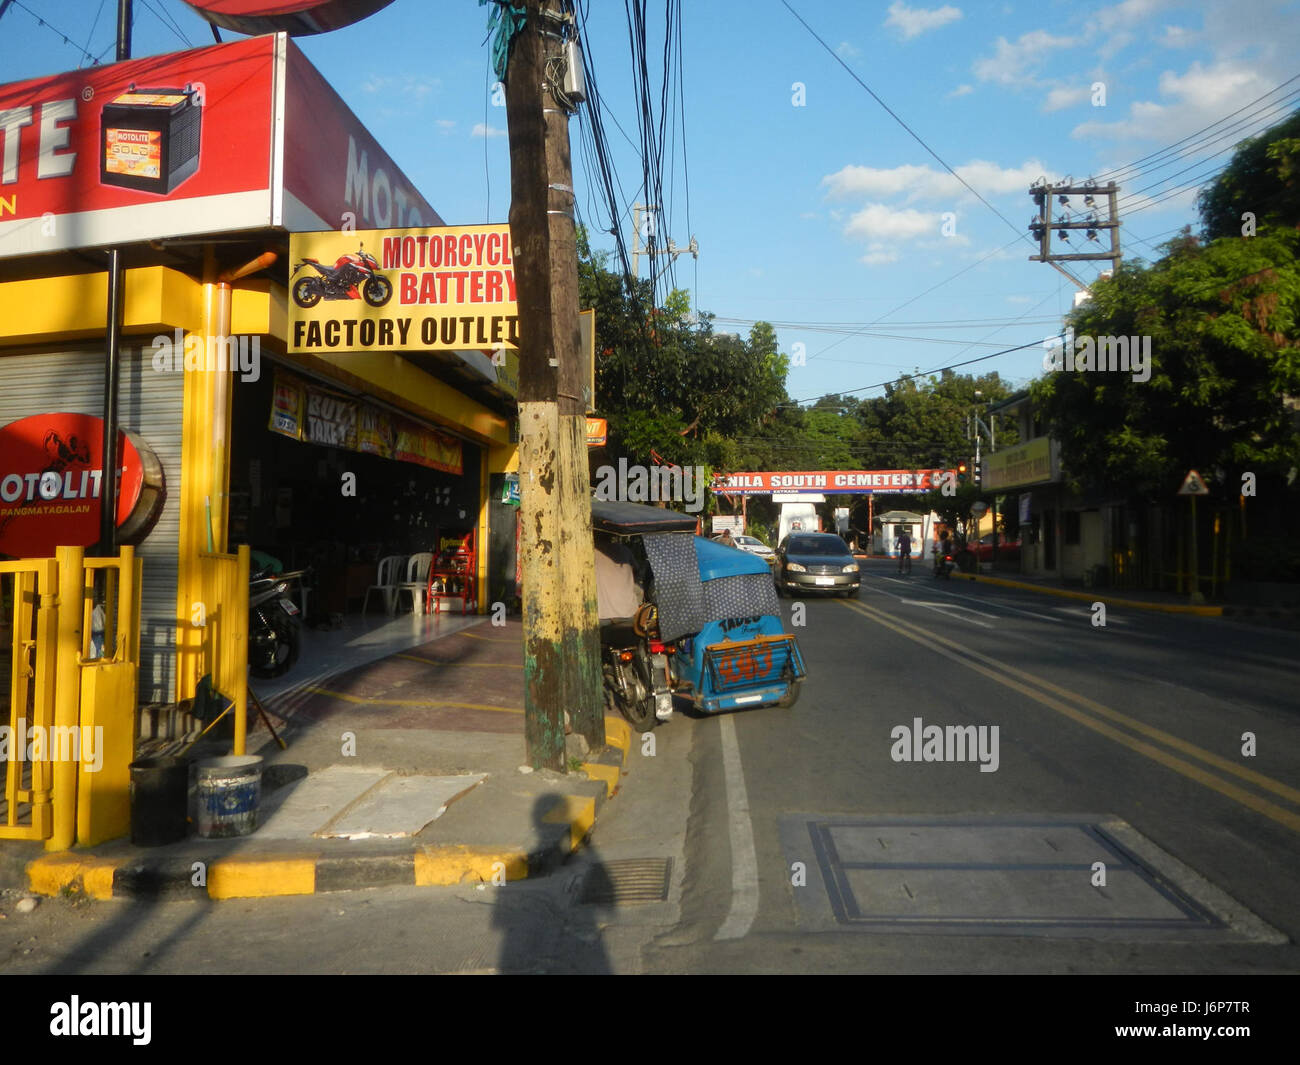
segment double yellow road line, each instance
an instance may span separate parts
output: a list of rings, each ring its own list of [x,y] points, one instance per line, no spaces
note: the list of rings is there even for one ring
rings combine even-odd
[[[1299,790],[1040,677],[963,646],[921,626],[890,615],[852,599],[841,604],[884,627],[1028,697],[1034,701],[1294,831],[1300,832],[1300,815],[1179,755],[1184,755],[1300,807]]]

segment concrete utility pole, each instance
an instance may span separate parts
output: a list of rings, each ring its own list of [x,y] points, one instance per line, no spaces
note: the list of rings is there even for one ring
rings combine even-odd
[[[694,234],[686,248],[679,248],[673,240],[669,239],[667,248],[652,250],[642,245],[641,240],[643,228],[648,242],[650,237],[657,237],[654,221],[657,205],[648,205],[637,203],[633,205],[633,247],[631,256],[633,277],[639,279],[639,262],[642,254],[652,259],[651,278],[655,282],[680,255],[689,253],[698,260],[699,246]],[[653,265],[653,256],[668,256],[669,261],[657,275]]]
[[[605,742],[585,420],[579,347],[577,252],[567,112],[554,82],[565,75],[565,35],[574,36],[572,17],[564,14],[560,0],[524,0],[526,22],[512,43],[505,83],[511,160],[512,202],[510,210],[521,339],[519,402],[523,606],[525,637],[525,731],[528,759],[534,767],[566,771],[565,714],[571,715],[573,727],[593,748]]]

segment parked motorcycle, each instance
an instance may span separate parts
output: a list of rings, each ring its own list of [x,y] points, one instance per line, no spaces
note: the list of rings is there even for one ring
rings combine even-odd
[[[607,701],[638,730],[645,731],[672,717],[674,676],[670,661],[677,648],[659,639],[656,614],[653,605],[645,604],[632,621],[605,625],[601,627],[602,671]]]
[[[267,679],[281,676],[293,667],[298,657],[300,646],[299,608],[287,595],[291,582],[302,577],[304,571],[276,574],[264,569],[254,572],[250,577],[248,641],[250,670],[254,676]]]
[[[314,258],[306,258],[296,265],[293,276],[308,266],[314,269],[316,274],[307,273],[291,284],[292,297],[299,307],[311,308],[323,300],[362,299],[372,307],[384,306],[393,296],[393,284],[379,272],[379,262],[360,245],[357,252],[339,257],[333,267],[327,267]]]

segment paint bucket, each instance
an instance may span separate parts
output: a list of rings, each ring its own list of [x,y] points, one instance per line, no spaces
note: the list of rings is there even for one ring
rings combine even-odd
[[[198,763],[196,819],[200,836],[204,838],[221,838],[250,835],[256,827],[261,788],[261,775],[263,760],[260,756],[226,756],[204,759]]]
[[[130,832],[132,844],[139,846],[158,846],[183,840],[187,833],[187,815],[189,764],[185,759],[169,756],[142,759],[130,764]]]

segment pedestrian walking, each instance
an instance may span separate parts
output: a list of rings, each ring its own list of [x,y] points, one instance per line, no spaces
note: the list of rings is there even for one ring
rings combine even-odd
[[[911,570],[912,540],[906,526],[896,539],[895,546],[898,551],[900,576],[905,571],[910,575]]]

